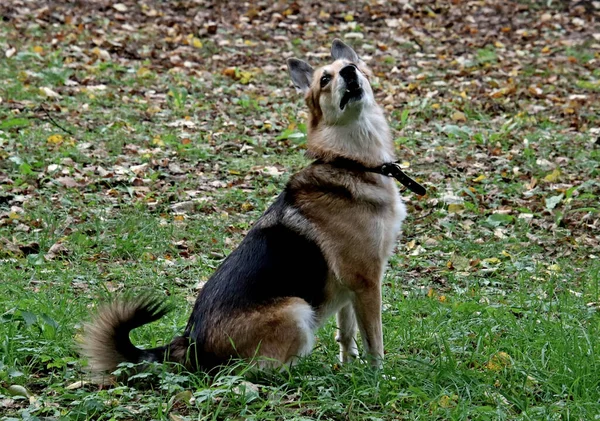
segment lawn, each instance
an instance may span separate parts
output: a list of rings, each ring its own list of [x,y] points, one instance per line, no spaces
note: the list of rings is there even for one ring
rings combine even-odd
[[[162,2],[77,2],[4,0],[0,6],[0,222],[0,420],[86,419],[103,420],[600,420],[600,11],[596,2],[508,1],[349,1],[327,4],[254,1],[241,4],[205,0]],[[427,196],[418,197],[398,184],[410,212],[383,283],[385,364],[379,372],[360,362],[338,365],[333,321],[319,331],[314,353],[282,373],[252,373],[242,363],[213,377],[162,364],[122,381],[90,378],[76,348],[83,324],[97,305],[121,293],[149,290],[166,296],[176,309],[161,321],[135,331],[131,337],[140,347],[158,346],[182,331],[198,291],[296,171],[311,162],[305,156],[304,102],[291,86],[284,59],[293,56],[324,65],[335,36],[352,45],[374,70],[373,86],[392,128],[398,157],[427,189]]]

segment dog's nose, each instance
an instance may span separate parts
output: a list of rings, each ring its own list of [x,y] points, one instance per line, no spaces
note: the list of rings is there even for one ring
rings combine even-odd
[[[351,80],[356,79],[357,73],[356,74],[357,67],[353,64],[348,64],[340,70],[340,75],[346,80]]]

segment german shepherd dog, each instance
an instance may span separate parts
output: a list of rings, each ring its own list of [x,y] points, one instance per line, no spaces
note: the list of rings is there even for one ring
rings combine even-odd
[[[336,313],[341,362],[347,362],[359,356],[355,333],[360,330],[365,356],[371,365],[380,367],[384,353],[381,314],[382,309],[381,284],[387,261],[394,248],[406,211],[395,182],[381,167],[394,161],[393,143],[382,109],[376,104],[370,83],[371,71],[351,47],[336,38],[331,49],[332,63],[315,70],[306,62],[293,58],[286,60],[294,86],[303,93],[309,111],[307,145],[307,154],[316,161],[291,177],[284,190],[249,231],[239,246],[225,259],[199,293],[184,333],[165,346],[144,350],[133,345],[129,337],[130,330],[161,318],[169,310],[162,299],[146,295],[116,301],[101,308],[94,320],[86,326],[83,336],[82,351],[93,371],[113,371],[120,362],[168,361],[178,362],[193,370],[208,370],[227,363],[233,358],[252,360],[258,356],[258,367],[281,367],[310,352],[313,346],[315,330]]]

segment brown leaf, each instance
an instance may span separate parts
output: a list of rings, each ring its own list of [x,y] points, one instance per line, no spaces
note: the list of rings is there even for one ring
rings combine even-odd
[[[69,188],[74,188],[78,186],[78,183],[71,177],[60,177],[56,179],[57,182],[62,185]]]
[[[69,251],[67,247],[62,243],[58,242],[53,245],[50,248],[44,257],[47,260],[53,260],[59,257],[63,257],[67,255],[68,255]]]

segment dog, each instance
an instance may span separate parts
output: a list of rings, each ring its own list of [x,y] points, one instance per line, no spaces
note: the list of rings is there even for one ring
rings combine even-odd
[[[161,318],[170,310],[162,299],[147,295],[118,300],[101,308],[96,316],[84,329],[81,351],[93,371],[114,371],[121,362],[178,362],[192,370],[210,370],[239,358],[256,362],[261,367],[282,367],[311,352],[316,329],[336,313],[341,362],[346,363],[359,356],[356,338],[360,331],[365,358],[372,366],[381,367],[384,354],[382,327],[382,277],[406,216],[406,210],[397,187],[387,168],[394,160],[394,147],[383,111],[377,104],[369,81],[373,73],[351,47],[336,38],[331,47],[332,63],[316,69],[304,61],[292,57],[287,60],[288,71],[295,88],[303,93],[308,110],[307,137],[307,155],[315,161],[291,177],[284,190],[253,226],[239,245],[220,265],[199,293],[185,331],[167,345],[145,350],[135,347],[128,336],[131,330]]]

